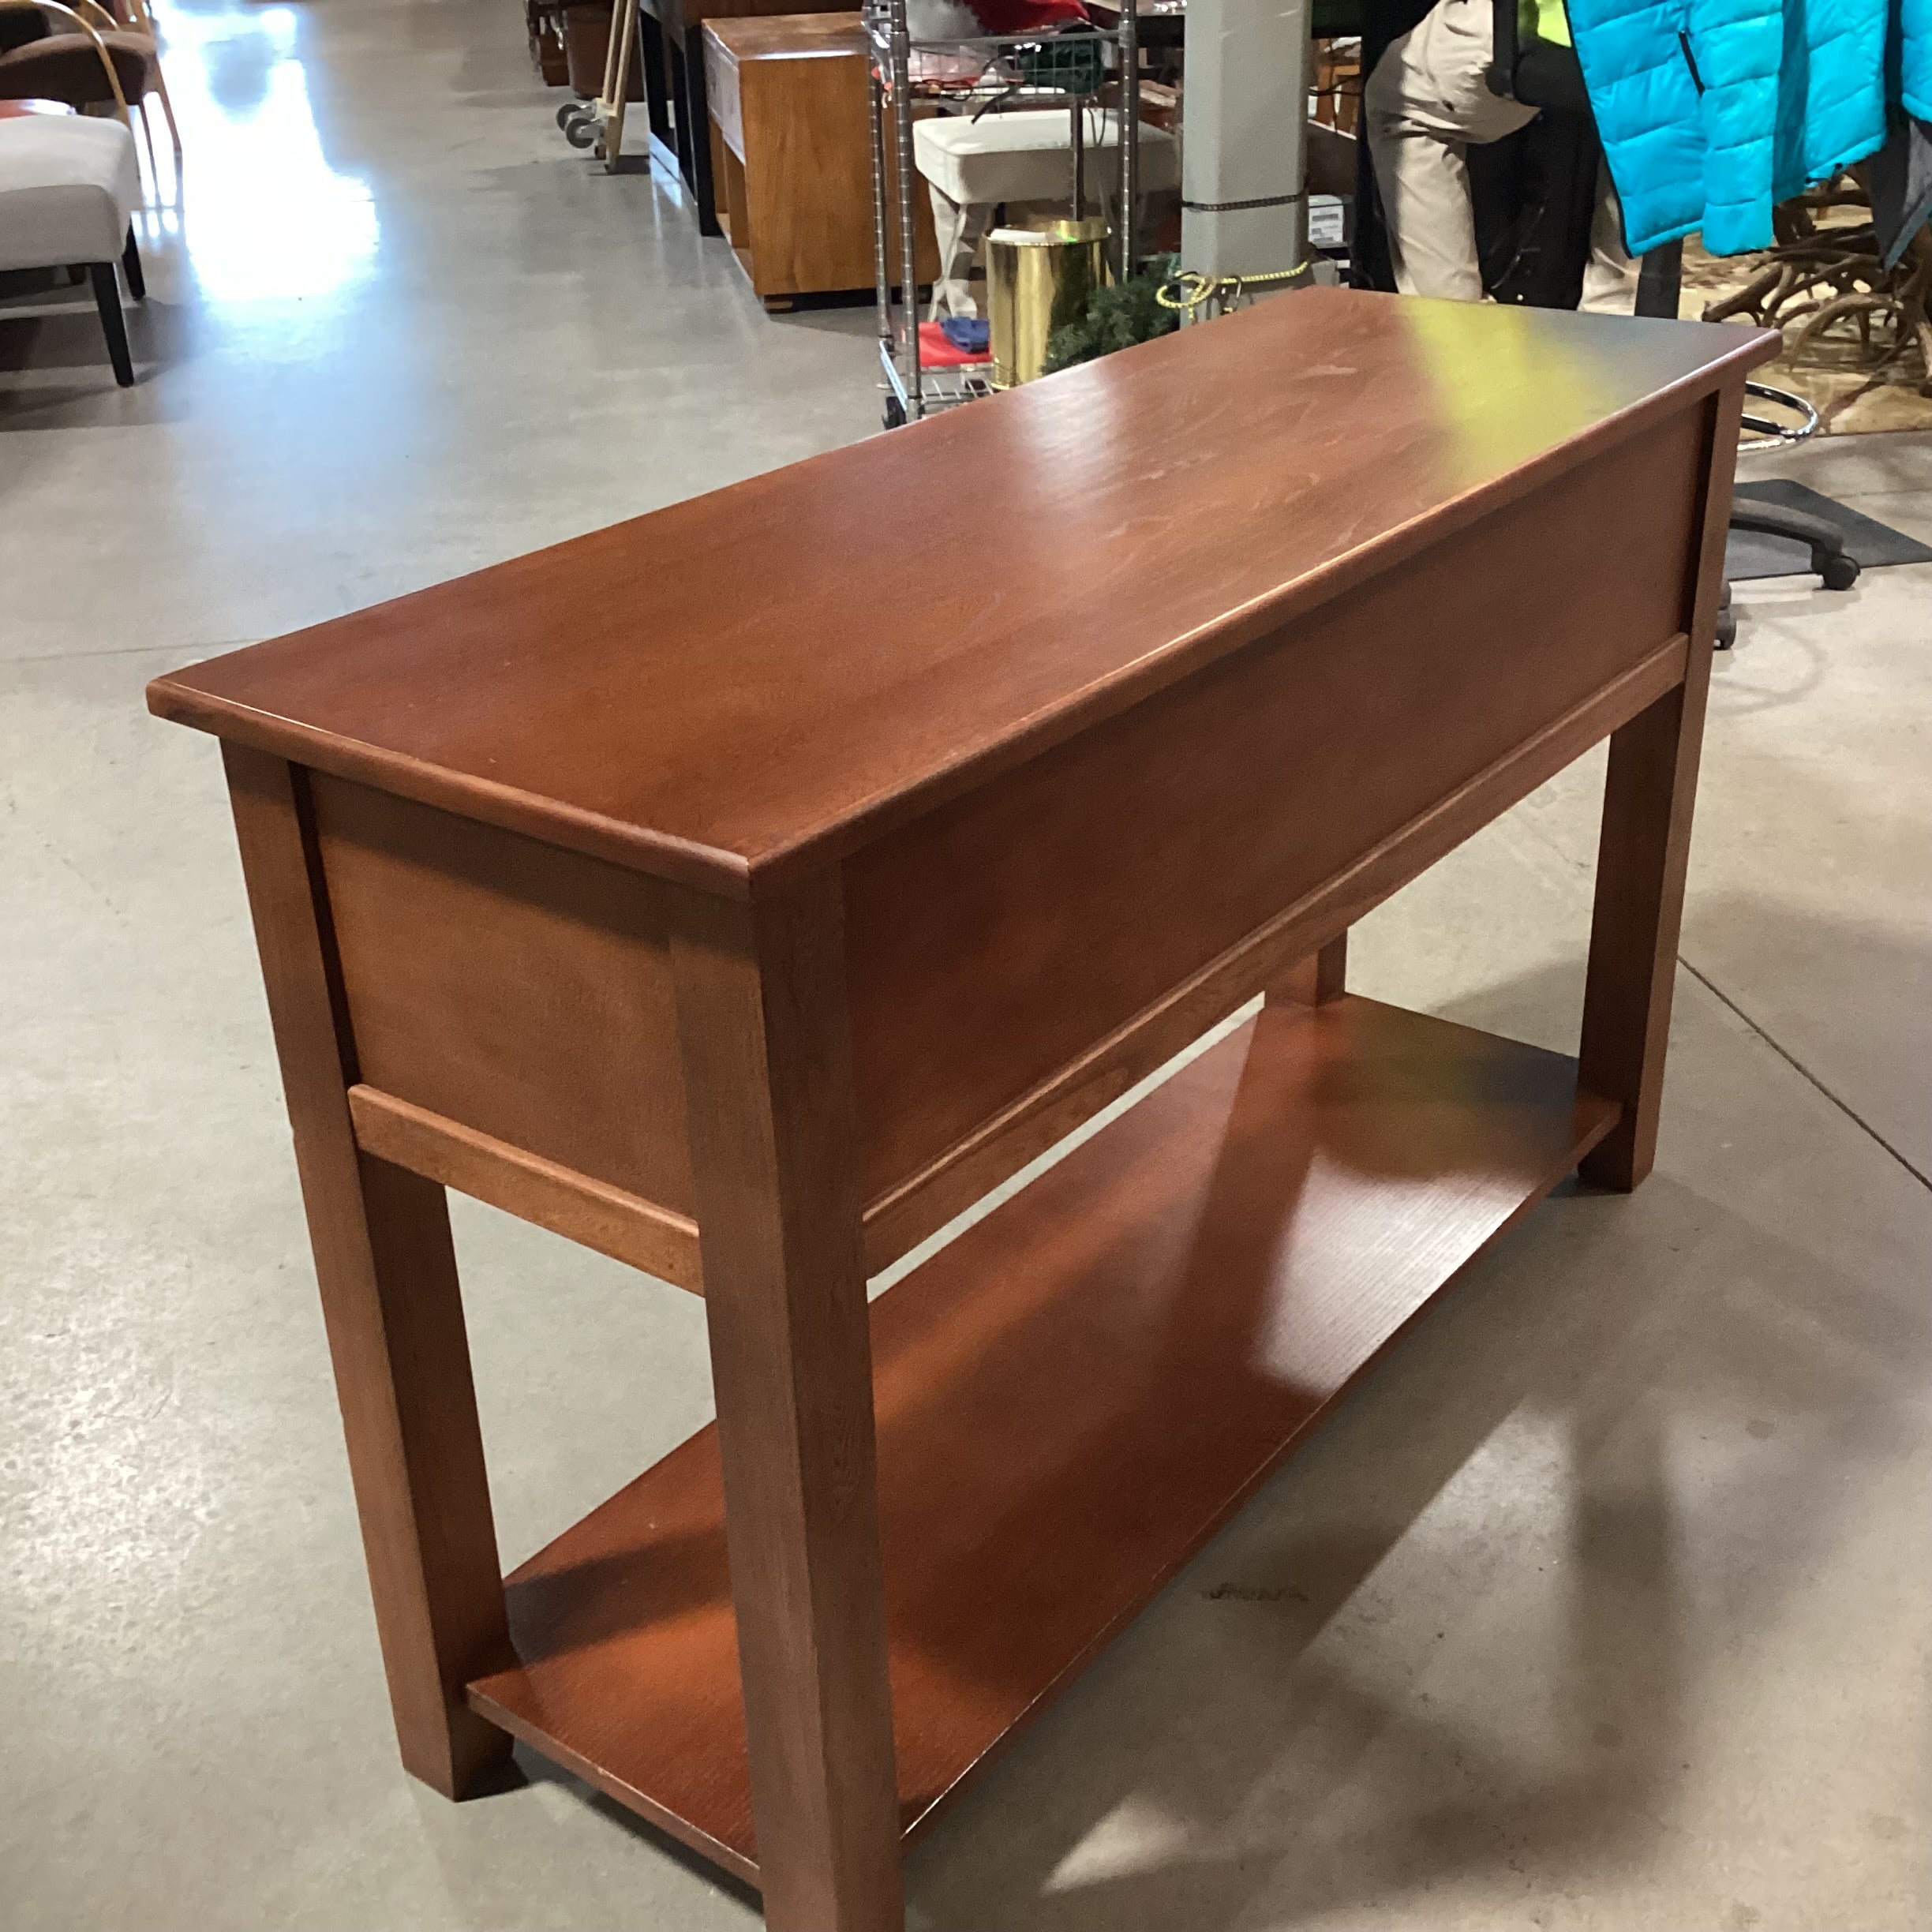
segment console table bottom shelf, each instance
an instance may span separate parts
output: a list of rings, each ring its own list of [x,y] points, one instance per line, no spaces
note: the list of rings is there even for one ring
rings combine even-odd
[[[881,1515],[901,1819],[910,1833],[1078,1672],[1230,1516],[1351,1379],[1464,1264],[1551,1189],[1616,1122],[1616,1104],[1578,1089],[1574,1062],[1562,1056],[1351,995],[1319,1008],[1270,1005],[880,1297],[872,1309]],[[758,1878],[714,1431],[694,1436],[515,1572],[506,1586],[517,1664],[468,1687],[474,1708],[741,1878]]]

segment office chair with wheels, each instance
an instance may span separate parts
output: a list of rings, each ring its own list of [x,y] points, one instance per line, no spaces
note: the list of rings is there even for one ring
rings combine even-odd
[[[1494,92],[1543,110],[1547,116],[1581,116],[1590,123],[1586,183],[1582,193],[1586,233],[1594,200],[1597,147],[1593,117],[1580,63],[1573,48],[1521,33],[1516,0],[1495,0],[1495,40],[1489,84]],[[1857,581],[1861,566],[1845,549],[1843,533],[1820,518],[1777,504],[1734,502],[1729,519],[1731,529],[1792,539],[1807,545],[1811,567],[1828,590],[1846,591]],[[1635,313],[1676,319],[1679,311],[1683,246],[1680,240],[1661,245],[1642,256]],[[1753,412],[1743,416],[1743,427],[1761,440],[1747,447],[1802,441],[1818,429],[1817,414],[1801,396],[1760,382],[1747,383],[1747,395],[1798,414],[1797,429]],[[1726,649],[1735,641],[1736,623],[1726,584],[1717,628],[1719,647]],[[1512,298],[1499,289],[1498,299]]]

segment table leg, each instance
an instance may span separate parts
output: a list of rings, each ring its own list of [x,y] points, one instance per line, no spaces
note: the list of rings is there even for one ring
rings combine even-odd
[[[1685,680],[1612,735],[1604,803],[1579,1060],[1579,1082],[1587,1089],[1623,1103],[1622,1120],[1578,1166],[1582,1178],[1592,1185],[1628,1192],[1648,1176],[1654,1160],[1694,797],[1709,679],[1743,391],[1736,386],[1712,399],[1709,422],[1712,442],[1702,541],[1694,575],[1687,589],[1684,625],[1689,640]]]
[[[680,122],[680,153],[687,163],[687,177],[693,193],[700,234],[720,237],[724,232],[717,216],[710,141],[703,32],[702,24],[687,36],[683,63],[685,86],[683,104],[688,104],[688,139],[683,135],[684,119]]]
[[[760,895],[752,906],[703,900],[672,949],[750,1756],[757,1852],[767,1923],[777,1932],[904,1932],[900,1846],[875,1485],[870,1333],[864,1287],[839,879],[833,872]]]
[[[652,136],[668,147],[673,144],[675,137],[669,105],[663,32],[659,21],[646,9],[640,19],[641,57],[648,125]]]
[[[1267,1005],[1321,1005],[1339,998],[1346,990],[1347,937],[1346,930],[1310,957],[1297,963],[1267,988],[1264,998]]]
[[[353,1051],[335,971],[326,900],[306,815],[303,776],[285,762],[229,743],[223,747],[240,848],[290,1115],[402,1759],[410,1773],[451,1798],[468,1795],[510,1754],[511,1738],[466,1708],[464,1685],[509,1659],[504,1600],[445,1197],[441,1186],[357,1150],[346,1095],[354,1078]]]

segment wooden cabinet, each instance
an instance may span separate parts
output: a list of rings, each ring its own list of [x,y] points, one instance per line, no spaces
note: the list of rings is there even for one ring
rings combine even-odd
[[[754,288],[770,308],[787,307],[796,295],[867,289],[875,283],[873,167],[864,45],[856,13],[707,20],[703,32],[716,215]],[[918,197],[919,280],[931,281],[938,266],[929,207],[922,188]]]

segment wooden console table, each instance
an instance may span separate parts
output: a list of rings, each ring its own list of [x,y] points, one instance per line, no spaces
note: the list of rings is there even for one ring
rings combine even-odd
[[[1428,1297],[1570,1170],[1627,1189],[1650,1166],[1742,381],[1774,335],[1316,291],[1293,295],[988,402],[158,681],[152,709],[220,735],[286,1084],[404,1763],[444,1793],[462,1795],[521,1738],[762,1889],[777,1932],[898,1932],[900,1846],[1151,1597]],[[451,1185],[706,1297],[719,1420],[502,1580],[444,1198]],[[1579,1061],[1346,994],[1349,923],[1607,734],[1612,744]],[[1260,1012],[867,1308],[865,1280],[1259,993]]]

